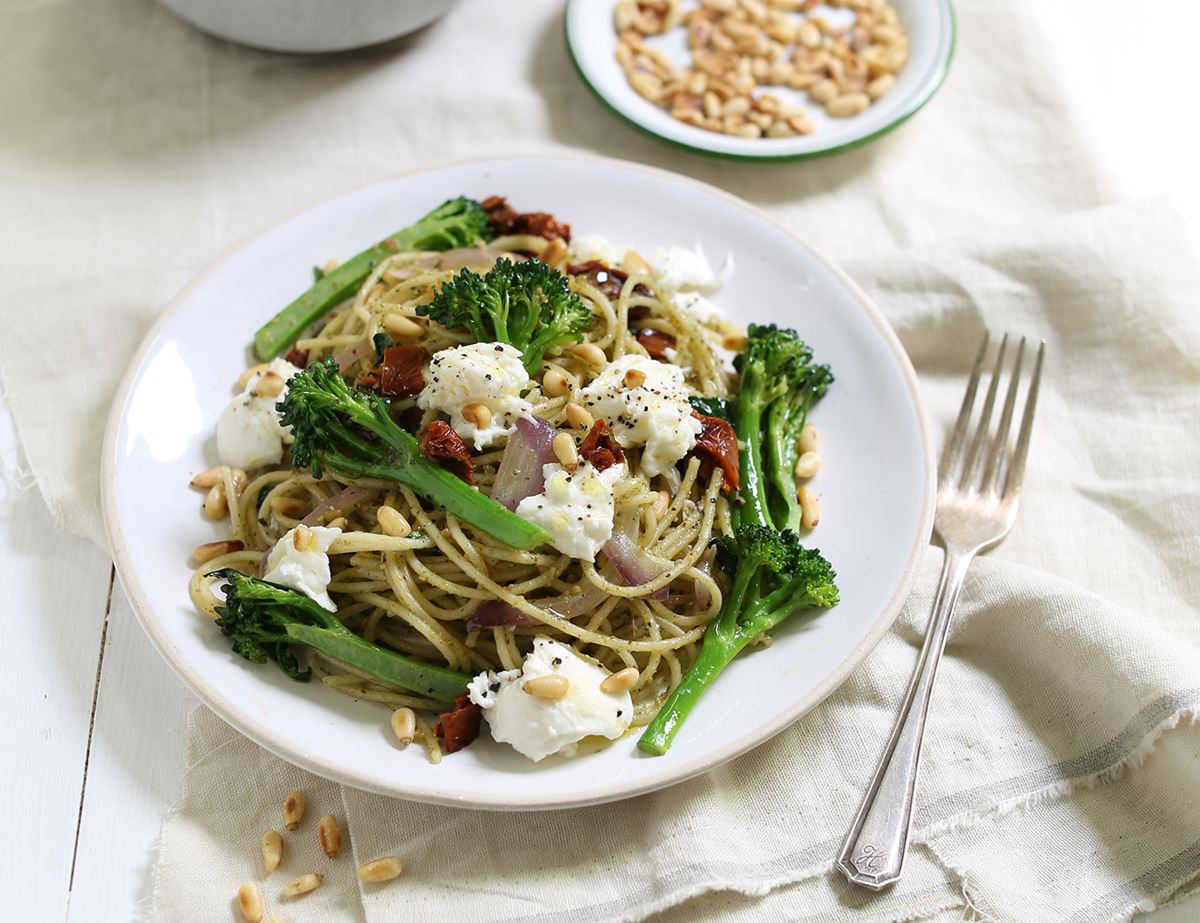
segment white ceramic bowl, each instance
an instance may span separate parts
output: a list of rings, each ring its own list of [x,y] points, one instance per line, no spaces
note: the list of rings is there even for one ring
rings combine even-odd
[[[118,574],[148,635],[166,660],[208,705],[240,731],[294,764],[356,787],[437,804],[500,809],[568,807],[632,796],[688,778],[742,753],[788,725],[839,685],[888,629],[909,590],[918,554],[929,538],[934,494],[934,459],[911,365],[880,313],[846,276],[760,212],[720,190],[662,171],[611,160],[545,157],[455,163],[386,179],[307,208],[235,250],[189,285],[150,332],[119,390],[108,426],[102,474],[106,523]],[[195,612],[188,597],[189,555],[198,544],[226,537],[227,523],[206,522],[189,479],[215,462],[214,425],[249,357],[248,345],[261,322],[310,284],[312,265],[358,252],[455,194],[481,198],[504,193],[520,208],[551,211],[576,229],[642,248],[699,241],[712,257],[733,253],[738,267],[716,300],[735,318],[795,326],[838,378],[814,412],[826,465],[811,485],[822,495],[822,523],[811,538],[837,567],[843,601],[829,612],[783,623],[772,646],[738,657],[692,713],[666,756],[644,756],[633,733],[595,754],[532,763],[486,736],[434,767],[417,746],[398,752],[389,738],[386,709],[350,699],[316,683],[294,683],[272,664],[255,665],[235,656],[213,623]]]
[[[161,0],[163,5],[197,28],[230,41],[274,51],[311,53],[342,51],[384,42],[416,30],[445,14],[458,0]]]

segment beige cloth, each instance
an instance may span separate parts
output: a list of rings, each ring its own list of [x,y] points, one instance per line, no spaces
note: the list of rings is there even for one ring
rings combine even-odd
[[[317,60],[264,54],[205,39],[145,0],[62,0],[1,8],[0,268],[6,283],[0,374],[34,472],[56,518],[68,528],[101,542],[96,461],[106,411],[121,371],[154,317],[188,278],[234,241],[308,200],[389,170],[459,156],[578,148],[672,167],[747,197],[832,254],[871,287],[912,354],[937,425],[950,421],[974,346],[984,324],[1047,337],[1051,356],[1022,517],[1014,536],[969,576],[934,704],[910,869],[902,886],[879,897],[848,888],[828,869],[907,682],[939,559],[931,550],[910,606],[864,667],[827,703],[756,752],[689,784],[623,804],[549,815],[491,815],[421,807],[340,789],[275,760],[201,710],[193,719],[185,797],[164,827],[153,920],[229,920],[232,889],[260,873],[255,842],[277,818],[277,792],[305,787],[315,810],[342,814],[355,860],[396,852],[409,863],[405,882],[359,891],[350,860],[321,861],[309,828],[289,840],[288,872],[324,868],[327,882],[316,894],[281,906],[282,870],[265,882],[269,902],[286,920],[601,919],[960,919],[968,912],[999,920],[1115,919],[1193,886],[1200,864],[1197,611],[1196,524],[1197,272],[1169,215],[1155,207],[1054,218],[1110,199],[1075,133],[1044,42],[1020,4],[962,3],[958,56],[945,88],[924,113],[887,138],[835,159],[800,164],[738,165],[673,151],[614,120],[575,78],[561,44],[560,3],[467,0],[449,17],[415,36],[379,49]]]

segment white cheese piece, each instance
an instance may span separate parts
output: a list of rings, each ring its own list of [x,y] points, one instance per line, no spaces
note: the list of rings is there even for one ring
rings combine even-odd
[[[727,255],[719,271],[714,272],[701,246],[698,242],[693,249],[675,246],[656,249],[648,261],[659,284],[669,291],[696,291],[711,294],[720,288],[733,270],[734,262],[732,254]]]
[[[672,298],[675,305],[684,313],[690,316],[700,323],[705,323],[723,315],[720,307],[699,292],[687,291],[675,293]]]
[[[281,425],[276,405],[286,395],[286,387],[278,395],[259,395],[257,387],[265,372],[260,372],[250,377],[242,393],[236,396],[222,412],[217,424],[217,441],[218,455],[224,464],[244,469],[251,469],[265,465],[278,463],[282,460],[284,440],[291,430]],[[268,370],[287,381],[301,369],[282,359],[275,359],[269,365]]]
[[[341,533],[341,528],[312,526],[307,528],[314,538],[309,547],[303,551],[296,550],[294,538],[295,529],[290,530],[282,536],[268,554],[266,572],[263,577],[266,581],[292,588],[308,596],[324,608],[332,612],[336,612],[336,606],[328,594],[327,588],[331,580],[330,566],[327,552],[331,544]]]
[[[552,546],[561,553],[577,559],[592,560],[612,535],[614,516],[614,485],[625,473],[625,464],[612,465],[601,472],[585,461],[573,474],[557,463],[543,465],[545,488],[543,493],[523,499],[516,508],[517,515],[540,526],[550,534]]]
[[[517,419],[532,416],[532,405],[519,394],[532,384],[521,360],[521,352],[511,345],[496,343],[476,343],[438,351],[423,372],[425,386],[417,397],[417,407],[440,411],[450,416],[451,427],[466,441],[472,440],[477,451],[483,450],[514,431]],[[483,404],[492,413],[489,426],[481,427],[463,416],[463,407],[470,403]]]
[[[569,262],[580,263],[596,260],[610,267],[616,268],[620,266],[626,248],[620,248],[602,236],[593,234],[574,237],[568,248]]]
[[[674,365],[655,361],[645,356],[630,354],[613,361],[581,392],[579,400],[595,417],[607,421],[620,445],[625,448],[644,447],[641,462],[641,471],[651,478],[670,468],[693,448],[702,428],[700,421],[693,417],[684,380],[684,370]],[[643,384],[630,388],[625,385],[625,374],[631,370],[644,374]]]
[[[533,649],[526,657],[520,670],[481,673],[468,684],[468,693],[471,701],[483,708],[493,739],[506,743],[536,763],[551,754],[575,755],[578,742],[589,735],[617,739],[628,729],[634,713],[630,692],[603,693],[599,685],[609,674],[605,669],[581,659],[570,647],[546,638],[536,638]],[[569,681],[569,692],[557,701],[542,699],[525,692],[522,687],[528,679],[559,674]]]

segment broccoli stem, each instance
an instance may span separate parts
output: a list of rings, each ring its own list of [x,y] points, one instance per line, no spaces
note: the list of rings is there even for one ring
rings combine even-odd
[[[387,683],[439,701],[450,702],[457,696],[465,693],[467,684],[471,678],[468,674],[430,664],[384,649],[361,638],[344,628],[325,628],[294,622],[286,626],[286,635],[295,643],[311,647],[332,659]]]
[[[748,523],[767,525],[771,523],[768,509],[762,462],[762,406],[756,402],[738,401],[733,423],[736,433],[744,437],[744,446],[740,451],[739,459],[741,487],[739,499],[744,500],[744,504],[734,504],[731,510],[736,524]]]

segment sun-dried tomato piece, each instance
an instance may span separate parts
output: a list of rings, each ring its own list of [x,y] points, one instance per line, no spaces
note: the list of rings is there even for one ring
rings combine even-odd
[[[474,463],[462,439],[447,422],[434,420],[427,424],[421,431],[419,438],[419,447],[423,456],[440,462],[446,468],[469,484],[474,483],[473,472]]]
[[[439,715],[439,721],[435,729],[436,736],[441,739],[447,752],[452,753],[464,748],[474,741],[480,733],[482,717],[482,707],[471,702],[468,695],[460,695],[454,699],[454,710]]]
[[[407,397],[419,393],[424,386],[422,371],[430,356],[424,347],[413,345],[394,345],[384,348],[382,362],[365,375],[361,382],[365,386],[374,388],[387,397]]]
[[[293,347],[285,356],[284,360],[301,369],[306,368],[308,361],[308,355],[306,351]]]
[[[560,239],[569,244],[571,237],[571,230],[569,225],[556,219],[552,214],[543,212],[518,213],[503,196],[493,196],[484,200],[481,204],[488,217],[489,224],[496,236],[525,234],[542,237],[547,240]]]
[[[693,453],[701,460],[700,471],[706,478],[718,466],[723,473],[722,492],[733,493],[739,489],[739,453],[736,433],[729,422],[722,419],[693,412],[693,416],[701,421],[702,430],[697,438]]]
[[[636,335],[636,339],[653,359],[661,361],[667,360],[667,350],[676,348],[676,338],[671,334],[651,328],[640,328]]]
[[[580,446],[578,452],[579,456],[586,461],[591,463],[597,471],[603,471],[615,464],[624,462],[625,458],[621,447],[614,436],[607,422],[602,419],[595,422]]]
[[[567,265],[566,270],[569,275],[585,275],[589,284],[601,291],[610,301],[618,298],[624,283],[629,276],[621,270],[613,268],[598,260],[590,260],[583,263]]]

